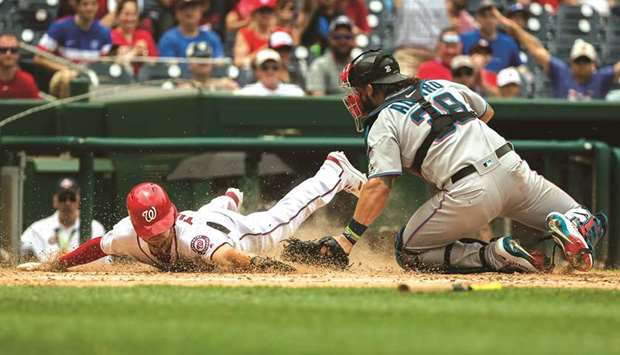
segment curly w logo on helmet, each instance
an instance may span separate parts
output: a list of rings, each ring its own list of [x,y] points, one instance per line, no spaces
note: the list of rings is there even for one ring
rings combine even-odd
[[[146,222],[149,223],[156,219],[157,217],[157,211],[155,207],[153,206],[152,206],[147,210],[143,211],[142,215]]]

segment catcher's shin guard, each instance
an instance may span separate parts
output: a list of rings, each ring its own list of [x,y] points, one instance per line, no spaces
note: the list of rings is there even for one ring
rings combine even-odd
[[[463,239],[442,247],[430,249],[424,249],[412,251],[405,249],[402,239],[402,228],[395,238],[395,257],[397,262],[404,270],[431,273],[443,273],[458,274],[477,273],[493,271],[487,262],[484,254],[487,244],[477,240]]]

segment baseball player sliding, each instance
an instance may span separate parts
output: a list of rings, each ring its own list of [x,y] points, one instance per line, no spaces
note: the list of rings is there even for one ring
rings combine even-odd
[[[402,75],[394,58],[378,50],[370,50],[359,55],[344,69],[341,80],[352,89],[343,101],[353,117],[358,131],[365,134],[369,160],[368,181],[362,190],[352,219],[341,235],[308,242],[293,240],[284,251],[285,258],[296,261],[313,256],[315,262],[346,267],[351,249],[384,209],[394,180],[406,170],[418,175],[441,190],[418,209],[396,237],[396,260],[406,270],[433,270],[458,273],[491,271],[510,272],[536,272],[542,269],[542,262],[527,251],[512,237],[505,236],[487,243],[468,238],[497,216],[508,217],[539,230],[549,230],[570,264],[580,270],[590,270],[593,265],[592,246],[606,234],[607,220],[604,214],[593,215],[562,190],[529,168],[528,164],[515,152],[512,145],[487,125],[495,111],[484,99],[464,86],[445,80],[420,80]]]
[[[244,196],[238,189],[229,189],[224,196],[217,197],[196,211],[184,211],[179,213],[163,188],[153,183],[142,183],[134,187],[127,196],[128,216],[116,224],[111,231],[100,237],[89,240],[71,252],[50,263],[25,263],[19,268],[27,270],[61,270],[96,260],[107,255],[127,256],[166,271],[211,270],[215,265],[218,269],[252,271],[295,271],[292,267],[273,259],[257,256],[275,247],[278,242],[292,235],[313,212],[330,202],[337,193],[344,190],[357,196],[366,180],[365,175],[355,169],[342,152],[331,152],[317,173],[297,186],[269,210],[245,215],[238,213]]]

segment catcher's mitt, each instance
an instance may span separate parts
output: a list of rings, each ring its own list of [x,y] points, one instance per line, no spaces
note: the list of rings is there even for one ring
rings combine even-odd
[[[331,236],[327,236],[317,240],[303,241],[295,238],[285,239],[285,246],[282,254],[282,258],[287,261],[305,264],[323,266],[341,269],[345,269],[349,263],[349,258],[337,241]],[[327,255],[320,254],[323,247],[327,248]]]
[[[253,271],[268,272],[282,272],[286,273],[290,272],[294,272],[297,270],[291,266],[277,260],[267,257],[253,256],[250,261],[251,268]]]

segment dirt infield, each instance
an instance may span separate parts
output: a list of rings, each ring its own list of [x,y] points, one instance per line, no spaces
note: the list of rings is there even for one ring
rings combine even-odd
[[[395,287],[403,283],[411,285],[431,285],[446,284],[450,282],[466,282],[476,284],[499,282],[506,287],[586,288],[607,289],[620,289],[620,271],[594,271],[587,273],[541,274],[534,275],[489,273],[473,275],[440,275],[409,273],[388,269],[370,272],[360,270],[337,272],[322,270],[306,270],[293,274],[226,274],[204,273],[165,273],[154,271],[148,266],[137,265],[97,266],[98,271],[94,271],[92,266],[86,266],[71,272],[58,273],[42,272],[24,272],[11,268],[0,268],[0,285],[75,286],[123,286],[146,285],[217,286],[244,287],[261,286],[302,287]]]

